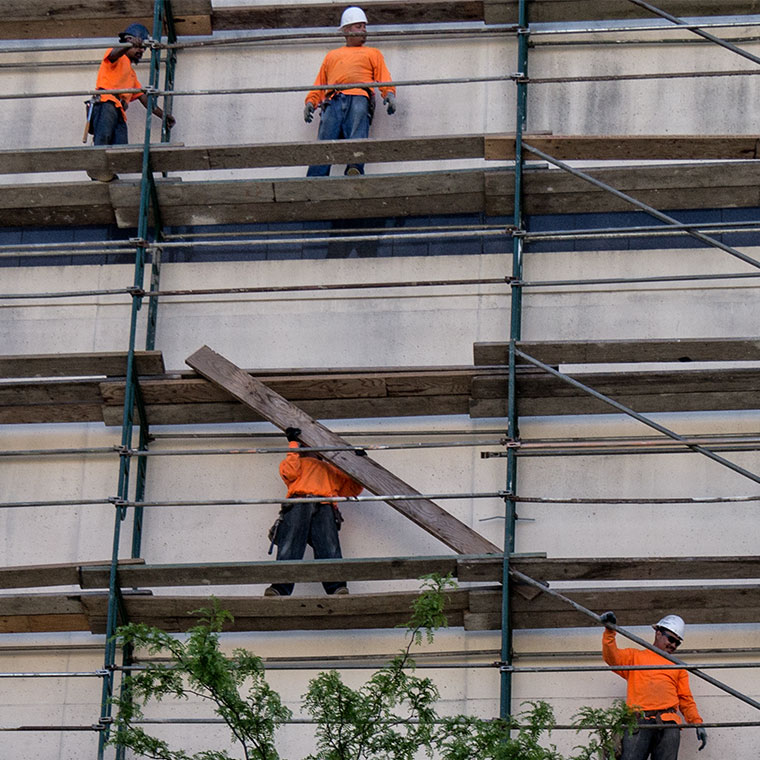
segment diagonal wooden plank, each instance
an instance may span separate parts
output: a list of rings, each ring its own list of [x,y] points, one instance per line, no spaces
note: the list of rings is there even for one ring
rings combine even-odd
[[[301,428],[301,440],[308,446],[349,446],[344,440],[268,387],[207,346],[203,347],[186,359],[186,363],[207,379],[223,388],[233,396],[256,411],[282,430],[290,426]],[[460,554],[499,553],[498,548],[430,500],[422,499],[388,501],[391,506]],[[417,491],[368,457],[360,457],[346,450],[322,454],[325,458],[363,485],[366,489],[375,494],[416,495]]]

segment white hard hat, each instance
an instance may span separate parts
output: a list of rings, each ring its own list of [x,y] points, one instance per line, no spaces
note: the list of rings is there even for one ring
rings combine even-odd
[[[341,29],[346,26],[351,24],[363,22],[364,23],[368,23],[367,18],[364,12],[360,7],[354,6],[350,6],[343,11],[340,22],[340,27]]]
[[[667,629],[681,640],[683,640],[685,628],[684,620],[680,616],[674,615],[667,615],[652,626],[655,630],[659,628]]]

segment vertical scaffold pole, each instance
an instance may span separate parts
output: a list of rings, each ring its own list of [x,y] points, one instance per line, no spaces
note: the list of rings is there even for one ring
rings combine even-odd
[[[152,48],[150,66],[150,89],[148,93],[145,136],[143,154],[140,205],[137,236],[139,241],[136,250],[130,323],[122,427],[122,452],[120,458],[109,583],[104,669],[108,673],[103,679],[101,706],[101,720],[105,728],[99,733],[97,760],[103,760],[111,722],[116,654],[116,644],[114,637],[120,616],[126,623],[124,609],[120,609],[121,591],[117,572],[120,549],[121,525],[126,517],[126,509],[121,504],[129,500],[130,476],[130,453],[134,429],[134,411],[139,394],[134,356],[137,342],[138,312],[142,305],[142,291],[144,283],[146,248],[150,208],[155,192],[150,164],[150,142],[152,111],[156,103],[155,91],[158,86],[160,66],[160,50]],[[155,0],[154,9],[153,38],[158,40],[162,37],[164,0]],[[140,402],[141,445],[146,441],[145,434],[147,422]],[[124,752],[120,747],[117,751],[117,757],[124,757]],[[146,474],[143,468],[142,477]]]
[[[527,75],[528,55],[527,0],[520,0],[518,23],[518,72],[522,75],[516,82],[516,100],[514,226],[516,230],[523,230],[522,195],[523,164],[522,135],[525,127],[527,114],[527,83],[523,80]],[[523,245],[522,236],[513,236],[512,283],[511,288],[508,410],[508,439],[513,442],[519,438],[519,432],[516,387],[516,366],[515,343],[521,338]],[[514,499],[506,498],[505,503],[505,522],[502,588],[502,614],[501,627],[502,633],[501,656],[503,662],[512,665],[512,635],[511,612],[509,601],[509,556],[515,549],[515,529],[516,505]],[[511,672],[502,672],[500,687],[500,718],[511,716],[512,688]],[[514,447],[507,450],[507,474],[506,491],[511,494],[517,493],[517,458]]]

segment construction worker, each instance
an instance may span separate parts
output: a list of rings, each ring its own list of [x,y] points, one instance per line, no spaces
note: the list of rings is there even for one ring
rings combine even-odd
[[[280,464],[280,474],[287,487],[287,497],[313,497],[313,501],[283,504],[277,521],[270,531],[270,540],[278,545],[277,560],[299,560],[303,558],[307,544],[312,546],[315,559],[342,558],[338,532],[343,519],[337,506],[330,498],[340,496],[358,496],[364,487],[333,465],[307,453],[299,453],[301,429],[288,426],[285,432],[291,450]],[[278,583],[270,586],[264,592],[265,596],[292,595],[294,583]],[[322,582],[327,594],[349,594],[347,586],[344,581]],[[364,451],[357,450],[357,454],[366,455]]]
[[[118,35],[121,43],[130,43],[132,47],[115,47],[108,50],[102,61],[97,75],[96,90],[137,89],[143,88],[132,68],[142,59],[145,47],[145,41],[151,36],[148,30],[143,24],[133,23]],[[94,145],[115,145],[128,144],[128,135],[125,111],[132,100],[139,100],[144,107],[148,108],[148,96],[144,93],[123,93],[121,94],[103,94],[95,97],[91,105],[89,130],[93,137]],[[94,180],[109,181],[118,177],[112,174],[106,177],[91,175]],[[164,111],[157,105],[153,108],[152,113],[160,118],[164,117]],[[170,128],[176,123],[173,116],[167,115],[166,122]]]
[[[621,760],[676,760],[680,743],[679,710],[689,723],[702,724],[702,720],[690,690],[688,672],[684,670],[670,669],[666,670],[636,670],[614,671],[627,681],[626,703],[637,713],[639,725],[659,726],[636,731],[623,737]],[[615,613],[610,611],[601,615],[601,620],[607,627],[603,633],[602,650],[604,661],[611,666],[654,665],[671,665],[670,661],[655,652],[630,648],[618,649],[616,642],[616,632],[608,626],[617,623]],[[671,614],[664,617],[651,627],[655,629],[654,647],[672,655],[683,641],[685,625],[681,617]],[[701,726],[696,729],[700,752],[707,743],[706,730]]]
[[[329,52],[324,59],[314,85],[337,85],[335,90],[312,90],[305,97],[304,117],[305,123],[311,123],[316,107],[322,108],[318,135],[319,140],[367,138],[373,115],[375,99],[373,87],[338,89],[340,84],[379,82],[390,82],[391,77],[381,52],[375,48],[365,47],[367,18],[363,10],[358,7],[352,6],[345,9],[341,17],[340,30],[346,41],[345,46]],[[379,88],[389,116],[396,112],[395,88],[390,85]],[[330,165],[309,166],[307,176],[327,176],[330,172]],[[364,164],[354,163],[347,166],[344,173],[348,175],[364,175]]]

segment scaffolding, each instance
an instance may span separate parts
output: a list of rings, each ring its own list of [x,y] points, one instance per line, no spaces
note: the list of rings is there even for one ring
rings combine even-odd
[[[486,27],[438,30],[439,34],[497,35],[517,38],[516,72],[491,76],[396,81],[396,86],[414,87],[512,81],[516,90],[516,119],[514,133],[500,136],[437,137],[426,140],[367,140],[359,147],[342,144],[295,143],[243,146],[230,151],[171,146],[167,124],[162,124],[161,143],[152,143],[150,114],[159,97],[164,97],[165,111],[171,113],[172,98],[295,92],[314,89],[313,85],[181,90],[174,87],[178,51],[194,46],[260,44],[304,37],[300,34],[259,34],[181,43],[182,26],[175,23],[177,0],[155,0],[153,7],[153,43],[151,52],[148,114],[142,147],[116,149],[47,149],[38,152],[36,163],[20,160],[17,151],[5,151],[0,157],[1,172],[65,171],[89,165],[125,172],[138,171],[142,178],[126,190],[122,199],[111,199],[108,213],[119,219],[121,226],[136,229],[134,237],[124,242],[100,241],[78,244],[33,244],[0,246],[0,257],[32,258],[65,255],[95,256],[103,262],[114,256],[129,256],[135,264],[132,284],[124,288],[0,294],[0,301],[35,301],[39,299],[91,298],[114,297],[130,303],[129,336],[126,352],[108,358],[115,364],[107,369],[103,355],[63,359],[56,369],[56,357],[36,357],[49,377],[73,375],[72,365],[82,372],[105,377],[115,389],[103,418],[112,422],[119,414],[120,442],[111,447],[46,450],[24,449],[1,452],[2,457],[107,456],[119,459],[116,495],[81,501],[30,502],[4,502],[3,509],[39,506],[101,505],[114,511],[114,524],[110,564],[87,563],[51,568],[0,568],[3,589],[70,584],[101,591],[87,600],[88,614],[97,622],[92,629],[105,633],[104,665],[101,670],[46,673],[0,673],[1,678],[72,677],[102,679],[101,713],[97,722],[87,726],[22,726],[12,730],[96,731],[98,738],[98,759],[103,758],[118,674],[135,668],[133,653],[125,649],[119,666],[114,635],[119,622],[134,618],[150,621],[160,615],[154,600],[129,591],[144,586],[253,583],[310,578],[362,579],[415,578],[424,572],[451,572],[462,581],[500,581],[500,590],[484,592],[478,612],[470,607],[466,592],[450,612],[453,623],[471,630],[501,630],[501,646],[498,662],[474,664],[462,661],[461,653],[455,653],[456,667],[497,667],[500,680],[500,713],[503,718],[513,713],[512,676],[519,672],[552,672],[552,667],[515,666],[520,654],[513,651],[513,632],[516,627],[528,627],[528,619],[537,615],[514,591],[517,584],[533,585],[541,592],[553,596],[559,603],[546,611],[539,627],[550,627],[558,620],[578,622],[584,616],[599,622],[598,616],[582,604],[591,597],[591,590],[579,589],[569,598],[533,580],[577,580],[584,577],[637,580],[643,565],[652,565],[650,578],[673,580],[683,578],[750,580],[760,578],[759,557],[701,558],[686,569],[678,558],[632,559],[616,564],[608,559],[599,561],[593,570],[588,570],[592,560],[578,560],[574,568],[565,560],[552,564],[551,560],[514,553],[518,510],[520,503],[563,504],[595,503],[662,504],[704,503],[710,504],[758,500],[757,496],[641,498],[633,499],[563,497],[554,499],[522,493],[518,481],[520,459],[529,456],[553,456],[691,452],[704,456],[755,483],[760,483],[760,474],[736,464],[717,452],[760,451],[760,434],[681,435],[651,418],[651,413],[673,408],[673,396],[660,406],[644,404],[643,413],[636,409],[644,396],[627,378],[616,386],[611,376],[593,375],[603,380],[601,392],[561,367],[568,364],[600,364],[636,362],[644,351],[651,362],[760,360],[757,343],[753,338],[690,341],[674,340],[652,347],[656,341],[641,341],[632,346],[624,341],[598,342],[596,354],[587,343],[565,341],[550,345],[531,344],[522,339],[523,299],[527,288],[579,288],[598,285],[742,280],[760,275],[750,271],[669,275],[654,277],[525,279],[524,265],[532,243],[598,238],[686,236],[725,253],[749,267],[760,268],[760,261],[727,243],[721,235],[757,229],[757,222],[686,224],[639,197],[657,196],[668,170],[660,165],[642,169],[651,192],[638,193],[635,186],[620,185],[622,173],[607,169],[580,169],[567,162],[581,160],[676,160],[691,159],[728,162],[715,165],[694,164],[684,168],[683,192],[671,187],[677,203],[690,196],[690,184],[706,176],[722,178],[732,174],[737,194],[756,181],[753,163],[758,157],[758,139],[750,137],[661,138],[651,137],[576,138],[528,134],[528,93],[531,86],[598,81],[696,77],[728,77],[757,75],[755,69],[700,72],[667,72],[610,76],[530,77],[529,52],[537,35],[662,32],[664,25],[602,26],[536,30],[534,23],[547,21],[555,24],[574,20],[554,17],[557,4],[520,0],[516,3],[486,4],[483,17],[472,17],[460,4],[434,3],[428,11],[440,21],[467,23],[484,19]],[[415,382],[444,383],[443,378],[464,378],[468,392],[440,391],[442,413],[459,414],[465,405],[474,416],[507,418],[507,431],[490,431],[462,440],[380,444],[361,441],[342,446],[313,446],[320,453],[459,447],[485,448],[482,458],[506,457],[505,489],[485,492],[418,494],[383,493],[346,500],[355,502],[384,500],[484,498],[501,500],[505,505],[503,546],[499,556],[465,554],[459,557],[393,558],[398,574],[388,576],[388,561],[353,560],[288,563],[261,562],[224,566],[184,566],[177,581],[177,566],[144,566],[140,560],[144,509],[181,504],[202,506],[283,503],[281,498],[152,501],[145,499],[149,459],[161,456],[281,455],[286,450],[279,446],[261,447],[182,449],[160,449],[153,444],[161,438],[150,432],[150,424],[165,424],[169,421],[215,421],[201,402],[193,412],[196,416],[186,419],[161,408],[161,393],[176,396],[176,383],[189,380],[164,377],[163,362],[155,349],[160,301],[170,298],[202,298],[215,295],[328,293],[349,290],[395,289],[414,292],[418,288],[471,288],[510,298],[509,341],[498,345],[475,344],[475,367],[452,367],[432,372],[419,369]],[[410,195],[403,196],[406,214],[453,210],[476,211],[504,219],[504,223],[407,228],[402,231],[362,227],[342,229],[339,234],[278,232],[174,234],[166,229],[187,223],[181,208],[172,208],[158,180],[159,173],[214,168],[251,168],[318,163],[319,159],[337,162],[361,149],[370,161],[438,160],[474,158],[500,163],[496,169],[462,171],[451,177],[450,202],[440,202],[445,193],[435,192],[435,173],[417,180],[417,195],[410,201]],[[338,282],[322,285],[261,286],[171,290],[160,287],[162,255],[165,251],[231,247],[254,249],[258,246],[372,242],[376,244],[424,240],[490,240],[511,248],[512,272],[504,277],[375,282]],[[519,418],[533,414],[563,414],[559,409],[569,396],[552,401],[559,386],[572,386],[587,403],[574,407],[584,413],[598,413],[608,406],[655,430],[660,435],[588,439],[525,440],[520,437]],[[604,210],[635,208],[656,219],[659,224],[596,229],[541,232],[528,229],[530,213],[560,213],[570,205],[578,211],[596,209],[602,196],[609,199],[600,207]],[[754,387],[759,373],[752,367],[721,375],[713,388],[691,406],[685,397],[696,395],[695,387],[716,371],[707,369],[702,377],[695,372],[692,385],[684,389],[684,397],[674,402],[676,410],[719,408],[756,409]],[[756,23],[693,24],[638,0],[630,0],[627,10],[609,17],[626,19],[657,16],[682,30],[758,64],[760,59],[735,44],[719,38],[705,29],[748,28]],[[382,186],[398,179],[365,177],[356,203],[345,199],[343,207],[358,218],[377,216],[378,200],[388,193]],[[702,622],[744,621],[740,614],[728,619],[725,611],[740,606],[741,585],[720,584],[721,602]],[[253,611],[238,609],[239,630],[266,630],[255,625],[273,625],[263,617],[267,600],[254,600]],[[306,180],[291,180],[292,187],[304,187],[302,199],[288,210],[278,210],[268,203],[268,212],[274,220],[292,218],[314,200]],[[26,357],[1,357],[0,366],[7,378],[35,377],[35,369]],[[381,614],[387,624],[403,620],[413,593],[400,594]],[[252,28],[267,28],[266,11],[248,7],[238,12]],[[182,24],[196,24],[207,34],[201,2],[187,2],[193,13],[183,12]],[[129,560],[121,557],[121,532],[127,517],[132,518],[132,542]],[[91,91],[4,94],[3,99],[34,97],[78,97]],[[568,184],[566,206],[558,206],[553,197],[557,169]],[[758,663],[690,665],[674,658],[675,666],[699,673],[699,668],[756,667]],[[28,409],[10,410],[0,422],[34,422]],[[337,600],[335,618],[357,619],[350,600]],[[757,709],[757,701],[708,676],[707,680]],[[534,407],[524,394],[527,385],[544,383],[546,387]],[[291,380],[316,375],[337,382],[328,370],[292,371]],[[725,391],[731,381],[732,407],[713,407],[717,393]],[[324,6],[315,6],[309,19],[317,26],[327,26]],[[270,377],[288,385],[282,370],[262,371],[258,378],[266,384]],[[620,604],[635,593],[646,599],[646,592],[622,588],[614,589]],[[138,314],[147,302],[148,316],[145,338],[139,335]],[[377,9],[381,19],[395,24],[397,9]],[[652,588],[661,598],[678,598],[666,585]],[[236,12],[229,9],[219,17],[231,25]],[[385,215],[391,216],[402,207],[387,202]],[[389,404],[382,416],[393,416],[401,406]],[[572,665],[565,670],[583,672],[596,666]],[[403,414],[413,414],[431,406],[413,405]],[[355,432],[357,439],[372,438],[376,431]],[[344,417],[362,418],[357,404]],[[40,220],[40,212],[29,208],[28,221]],[[645,648],[649,645],[623,629],[619,630]],[[585,184],[591,184],[596,190],[583,201]],[[663,371],[659,377],[661,383],[677,382]],[[373,213],[358,212],[358,202],[367,204]],[[430,431],[411,431],[412,437],[431,436]],[[307,399],[303,408],[311,409],[320,399]],[[228,212],[221,210],[215,222],[222,225]],[[42,595],[37,601],[40,608],[51,601]],[[365,627],[380,623],[368,615]],[[163,88],[158,87],[162,66],[165,76]],[[719,726],[758,724],[715,722]],[[313,663],[298,663],[292,667],[314,667]],[[69,610],[62,613],[72,617],[83,613]],[[221,420],[229,420],[228,412],[219,412]],[[292,26],[280,17],[277,26]],[[93,188],[102,202],[102,188]],[[43,50],[45,46],[29,47],[29,51]],[[479,394],[475,389],[478,383],[485,387]],[[620,397],[633,399],[630,403],[621,403]],[[82,218],[87,218],[88,209],[82,207]],[[738,13],[748,12],[740,2]],[[454,437],[464,437],[461,431],[454,431]],[[424,30],[414,30],[424,39]],[[51,200],[51,208],[61,201]],[[359,368],[355,375],[367,374]],[[480,190],[471,191],[478,182]]]

